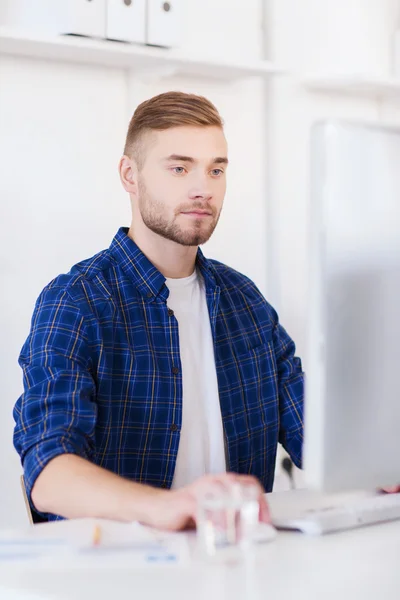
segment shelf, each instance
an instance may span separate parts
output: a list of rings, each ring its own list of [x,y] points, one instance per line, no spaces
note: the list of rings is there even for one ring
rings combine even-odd
[[[213,78],[229,81],[252,76],[261,76],[266,77],[281,72],[269,62],[260,60],[240,62],[225,60],[215,60],[183,53],[176,50],[130,44],[118,42],[73,36],[45,36],[0,27],[0,54],[43,59],[51,61],[65,62],[116,68],[131,69],[139,73],[162,76],[180,75]]]
[[[333,75],[331,76],[309,76],[301,78],[302,83],[308,90],[319,92],[341,94],[385,100],[385,99],[400,100],[400,78],[390,77],[386,78],[382,78],[374,76],[359,75],[349,76]]]

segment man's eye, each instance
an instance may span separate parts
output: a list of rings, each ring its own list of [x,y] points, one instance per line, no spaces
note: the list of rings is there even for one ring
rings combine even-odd
[[[179,174],[183,174],[185,171],[184,167],[175,167],[172,169],[173,171],[174,172],[179,175]]]
[[[211,172],[213,176],[218,176],[222,175],[224,171],[221,169],[213,169]]]

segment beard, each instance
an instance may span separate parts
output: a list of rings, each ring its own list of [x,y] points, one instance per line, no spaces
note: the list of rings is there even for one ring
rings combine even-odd
[[[214,207],[208,205],[198,201],[194,201],[189,205],[182,205],[175,210],[175,216],[172,220],[167,218],[165,207],[163,203],[151,197],[147,192],[144,182],[140,178],[138,183],[139,195],[139,208],[142,219],[147,228],[164,238],[184,246],[198,246],[207,242],[214,231],[218,223],[220,215]],[[181,212],[197,209],[206,210],[211,212],[211,222],[206,223],[204,218],[194,219],[192,223],[183,228],[177,221]]]

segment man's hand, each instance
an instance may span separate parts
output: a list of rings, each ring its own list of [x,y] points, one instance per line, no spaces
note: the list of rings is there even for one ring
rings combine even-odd
[[[233,484],[238,483],[242,485],[256,485],[259,489],[259,519],[263,522],[270,523],[270,515],[263,488],[255,477],[230,473],[220,475],[206,475],[197,480],[192,484],[178,490],[166,491],[160,491],[160,494],[151,499],[152,506],[149,507],[147,524],[157,528],[177,531],[195,527],[196,526],[197,504],[199,496],[204,495],[209,490],[215,489],[215,485],[219,485],[228,488]]]
[[[387,493],[390,494],[400,493],[400,485],[396,486],[394,486],[382,488],[382,491]]]

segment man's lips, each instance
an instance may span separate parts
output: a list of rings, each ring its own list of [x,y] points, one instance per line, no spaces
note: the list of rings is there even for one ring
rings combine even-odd
[[[208,211],[199,210],[197,209],[193,209],[195,210],[187,211],[182,211],[181,215],[182,214],[186,215],[191,216],[201,217],[212,216],[212,213]]]

